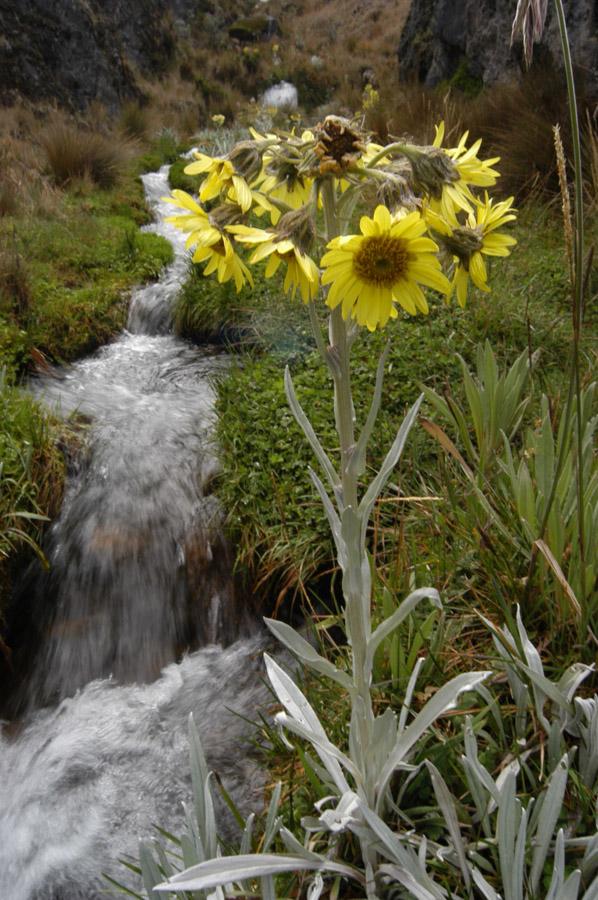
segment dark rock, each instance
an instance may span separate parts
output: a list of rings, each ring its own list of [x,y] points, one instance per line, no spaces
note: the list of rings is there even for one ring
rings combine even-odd
[[[521,44],[510,47],[511,26],[516,4],[513,0],[418,0],[413,2],[402,34],[398,54],[400,75],[403,80],[416,79],[431,87],[457,76],[486,86],[522,72]],[[598,94],[598,0],[564,0],[574,63],[588,93]],[[552,5],[550,3],[544,40],[535,51],[535,64],[552,69],[562,67],[558,28]]]
[[[70,108],[83,109],[96,99],[114,109],[125,99],[138,98],[140,93],[135,82],[135,69],[147,74],[156,74],[168,67],[173,57],[175,47],[167,0],[36,0],[0,0],[0,102],[8,103],[19,94],[35,101],[55,100]]]

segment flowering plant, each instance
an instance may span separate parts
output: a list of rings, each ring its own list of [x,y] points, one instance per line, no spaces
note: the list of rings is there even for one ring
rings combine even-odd
[[[461,673],[442,686],[411,721],[409,708],[421,662],[416,664],[399,717],[390,709],[377,716],[371,697],[373,660],[378,647],[424,599],[441,606],[435,588],[416,589],[391,616],[374,629],[371,618],[371,572],[365,541],[371,512],[401,454],[421,401],[420,396],[405,418],[377,474],[368,485],[362,485],[368,446],[380,407],[386,353],[379,360],[369,413],[358,429],[351,392],[350,350],[361,326],[370,331],[383,328],[403,310],[410,315],[429,312],[425,287],[465,304],[469,280],[486,292],[489,288],[484,256],[507,256],[515,239],[499,230],[515,218],[511,199],[497,203],[476,191],[496,184],[495,159],[479,159],[480,141],[468,147],[465,133],[455,148],[444,149],[444,125],[438,127],[433,145],[425,147],[398,141],[382,147],[347,120],[329,115],[319,126],[302,133],[252,134],[221,158],[199,153],[184,171],[202,176],[197,198],[176,190],[168,201],[185,211],[169,220],[188,234],[187,244],[206,276],[216,272],[219,282],[234,280],[238,291],[253,279],[250,266],[264,261],[266,278],[285,268],[284,290],[307,303],[316,344],[333,381],[340,460],[334,465],[298,401],[288,368],[284,376],[288,401],[317,458],[323,477],[310,473],[330,524],[342,577],[345,631],[351,651],[351,673],[339,670],[288,624],[266,619],[269,629],[301,662],[334,681],[349,694],[351,709],[348,748],[335,747],[299,687],[272,658],[266,657],[268,676],[284,711],[276,716],[280,726],[312,744],[330,793],[317,818],[305,822],[306,831],[329,834],[331,850],[326,857],[312,852],[282,828],[280,833],[289,855],[258,854],[208,861],[176,878],[176,890],[206,890],[241,879],[261,877],[263,896],[274,896],[272,877],[284,871],[313,870],[355,880],[368,898],[375,897],[382,881],[394,878],[430,891],[428,875],[411,851],[404,849],[384,823],[384,813],[393,804],[392,783],[397,770],[410,770],[410,755],[438,717],[454,706],[461,693],[476,688],[489,672]],[[352,830],[360,845],[363,870],[335,859],[338,834]],[[323,336],[317,305],[320,295],[329,309],[328,345]],[[309,896],[321,896],[322,882],[318,873]],[[253,217],[270,219],[267,227],[258,227]],[[170,882],[155,890],[173,890]]]

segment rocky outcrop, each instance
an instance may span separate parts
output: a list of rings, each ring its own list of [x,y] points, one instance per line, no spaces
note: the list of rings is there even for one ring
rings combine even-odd
[[[431,86],[456,78],[487,85],[502,80],[521,71],[521,46],[509,47],[512,20],[516,5],[515,0],[418,0],[413,3],[402,34],[398,53],[400,75],[403,80],[415,79]],[[598,0],[564,0],[574,61],[587,90],[598,94]],[[550,2],[546,30],[542,44],[535,51],[536,64],[559,68],[561,58],[557,23]]]
[[[62,105],[73,108],[84,108],[97,99],[113,109],[124,99],[138,96],[134,73],[136,69],[148,74],[157,74],[169,65],[175,49],[169,5],[165,0],[0,0],[0,101],[7,103],[20,94],[34,101],[55,100]]]

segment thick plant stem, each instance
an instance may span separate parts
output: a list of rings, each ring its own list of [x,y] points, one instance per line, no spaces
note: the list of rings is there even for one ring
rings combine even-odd
[[[355,429],[350,370],[350,341],[347,326],[339,306],[330,313],[329,324],[330,346],[328,350],[330,357],[329,367],[334,381],[335,417],[340,449],[340,471],[342,490],[342,507],[340,511],[343,528],[347,559],[343,576],[343,591],[345,603],[345,623],[352,650],[352,678],[355,688],[355,698],[353,706],[353,718],[361,753],[364,790],[368,791],[367,761],[372,749],[374,718],[371,695],[371,675],[367,661],[367,644],[371,634],[371,577],[359,511],[357,472],[351,464],[355,450]],[[340,228],[336,212],[336,199],[331,179],[322,183],[322,197],[327,241],[337,236]],[[368,898],[376,897],[373,880],[366,888]],[[364,844],[364,862],[371,852]],[[367,796],[369,806],[374,807],[375,798]]]

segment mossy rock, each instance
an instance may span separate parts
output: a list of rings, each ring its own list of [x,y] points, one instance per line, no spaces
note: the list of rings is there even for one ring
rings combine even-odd
[[[262,15],[256,15],[250,17],[242,18],[235,21],[228,29],[229,36],[242,42],[255,42],[274,35],[280,35],[280,28],[277,21],[272,16]]]

